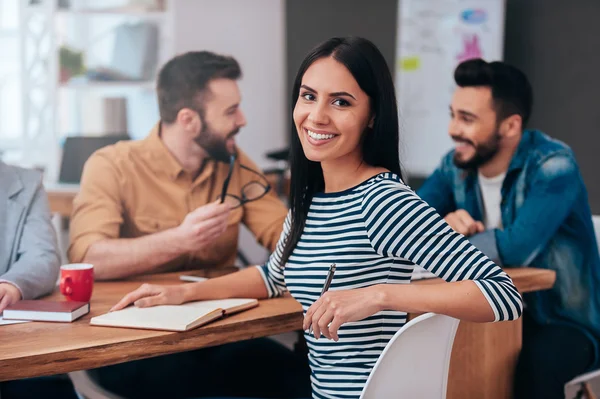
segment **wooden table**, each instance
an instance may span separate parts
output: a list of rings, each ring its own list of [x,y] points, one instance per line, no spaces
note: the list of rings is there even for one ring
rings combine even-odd
[[[45,189],[47,193],[50,207],[51,213],[58,214],[63,217],[70,217],[72,209],[73,200],[79,191],[79,185],[75,184],[45,184]]]
[[[138,287],[141,282],[168,283],[179,284],[176,273],[141,277],[133,281],[97,283],[94,288],[90,314],[73,323],[45,323],[39,322],[2,326],[0,336],[0,381],[55,374],[91,368],[248,339],[299,330],[302,323],[302,308],[291,296],[261,301],[258,307],[220,320],[195,330],[179,333],[89,326],[89,319],[96,315],[103,314],[127,292]],[[521,343],[521,321],[488,324],[480,324],[461,322],[457,333],[452,355],[448,394],[448,398],[484,398],[509,397],[510,382]],[[545,270],[525,268],[506,270],[522,293],[546,289],[553,285],[555,277],[554,272]],[[431,284],[437,281],[416,281],[415,284]],[[61,298],[59,294],[54,294],[53,299]]]
[[[68,372],[119,363],[126,361],[162,355],[297,330],[302,325],[302,310],[300,305],[290,297],[261,301],[258,307],[217,321],[200,328],[181,333],[102,327],[89,325],[90,318],[105,313],[126,293],[138,287],[141,282],[168,284],[179,284],[178,273],[142,277],[133,281],[96,283],[91,302],[91,313],[72,323],[55,323],[37,322],[2,326],[0,336],[0,381]],[[61,295],[55,292],[50,299],[60,300]]]
[[[500,399],[509,399],[513,397],[512,392],[515,368],[522,344],[522,319],[497,323],[484,323],[460,322],[456,335],[451,357],[447,393],[447,398]],[[533,292],[551,288],[555,284],[556,275],[554,271],[530,268],[505,269],[521,293]]]
[[[477,323],[461,321],[456,334],[451,357],[447,391],[447,398],[452,399],[493,399],[511,399],[515,367],[522,344],[522,319],[517,320],[495,323]],[[555,284],[556,275],[554,271],[534,268],[509,268],[505,269],[521,293],[533,292],[551,288]],[[414,282],[418,284],[430,284],[443,283],[442,279],[428,279]],[[417,315],[410,314],[409,319]]]

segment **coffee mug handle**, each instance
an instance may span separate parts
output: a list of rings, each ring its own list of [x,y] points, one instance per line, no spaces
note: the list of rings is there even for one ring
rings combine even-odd
[[[60,286],[61,293],[64,295],[69,296],[72,294],[72,288],[71,284],[72,280],[71,277],[68,276],[63,278],[61,283]]]

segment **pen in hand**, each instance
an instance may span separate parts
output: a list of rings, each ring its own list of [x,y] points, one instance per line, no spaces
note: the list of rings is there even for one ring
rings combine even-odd
[[[336,265],[334,262],[330,267],[323,287],[320,296],[321,297],[327,292],[331,284],[332,279],[336,269]],[[309,329],[309,333],[312,334],[313,332],[312,323]]]

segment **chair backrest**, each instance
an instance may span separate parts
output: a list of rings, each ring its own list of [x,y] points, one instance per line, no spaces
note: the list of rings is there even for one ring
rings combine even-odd
[[[79,397],[83,397],[87,399],[126,399],[106,390],[93,380],[87,371],[82,370],[68,373],[69,377],[74,386],[75,390]]]
[[[428,313],[417,317],[409,322],[397,332],[387,345],[372,370],[361,395],[361,399],[392,398],[400,397],[413,398],[442,399],[446,397],[446,392],[450,359],[454,339],[459,320],[447,316]]]
[[[592,217],[593,225],[595,233],[596,240],[599,246],[600,246],[600,215],[593,215]]]
[[[77,136],[67,137],[64,144],[62,159],[59,175],[59,183],[80,183],[83,167],[88,158],[97,150],[106,146],[117,143],[118,141],[131,139],[128,134],[118,134],[120,135],[97,136]]]

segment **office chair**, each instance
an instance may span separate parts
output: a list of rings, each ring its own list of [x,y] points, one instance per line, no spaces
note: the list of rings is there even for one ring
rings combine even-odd
[[[123,140],[130,140],[130,136],[124,132],[124,134],[103,136],[74,136],[66,138],[63,148],[63,152],[59,176],[59,183],[64,183],[79,184],[84,164],[91,155],[97,150],[106,146],[111,145]]]
[[[574,386],[577,387],[576,399],[596,399],[596,396],[593,391],[590,384],[592,380],[596,380],[600,378],[600,368],[593,370],[589,371],[581,375],[577,376],[572,380],[567,383],[565,387],[570,387]],[[592,218],[596,239],[600,245],[600,215],[593,215]]]
[[[398,397],[415,398],[430,398],[441,399],[446,398],[446,394],[451,354],[455,336],[459,320],[448,316],[426,313],[415,318],[407,323],[397,332],[384,349],[369,376],[360,398],[365,399],[392,398]]]

